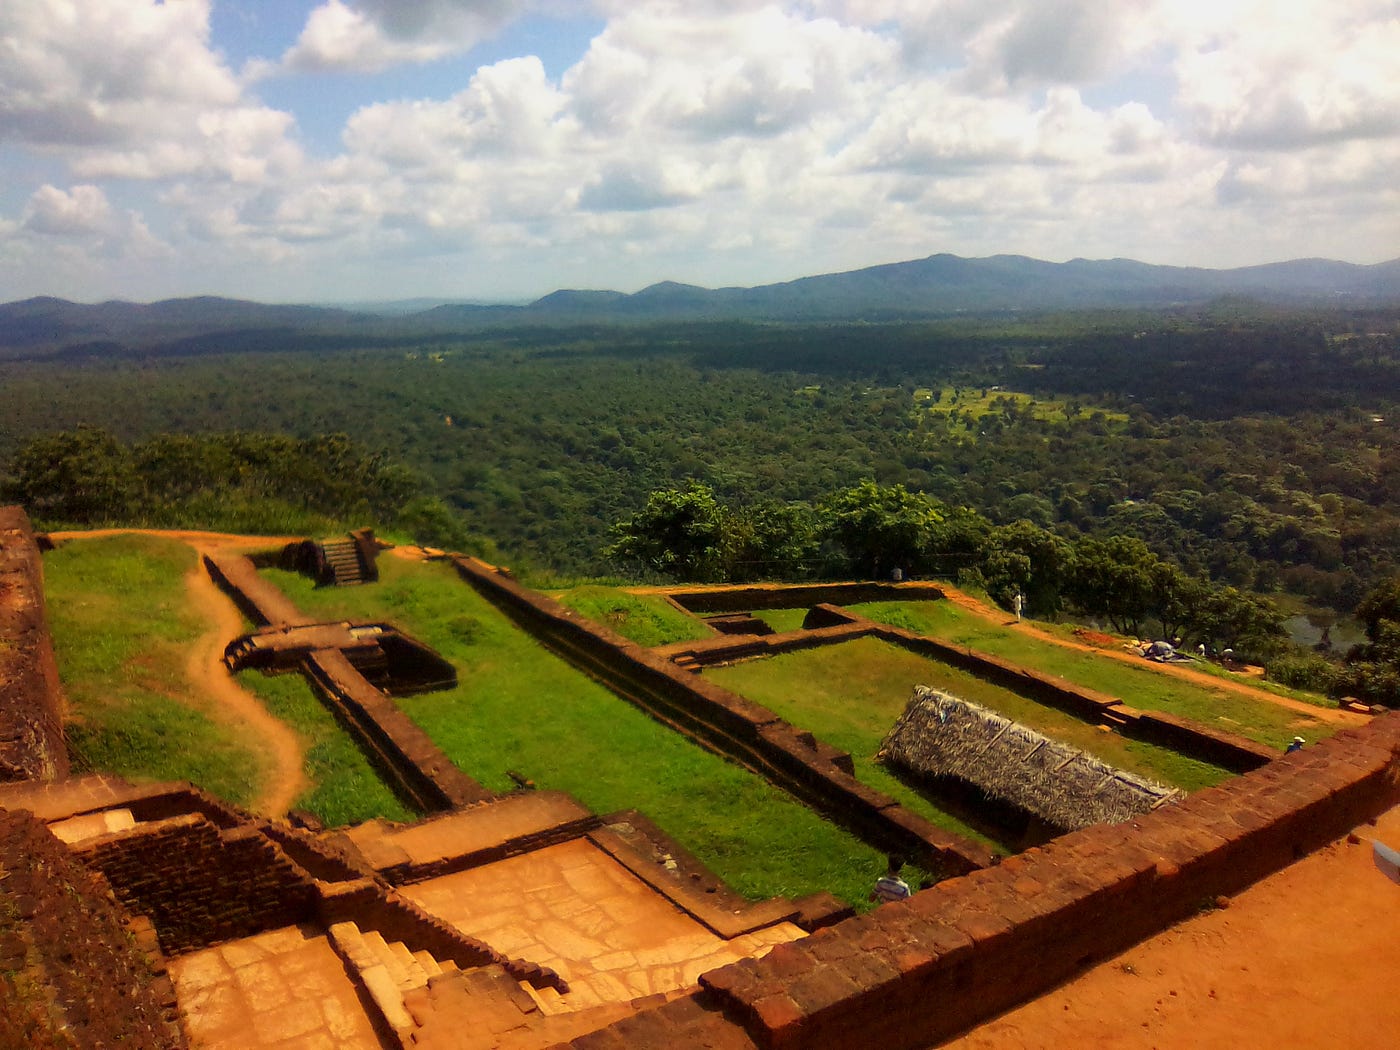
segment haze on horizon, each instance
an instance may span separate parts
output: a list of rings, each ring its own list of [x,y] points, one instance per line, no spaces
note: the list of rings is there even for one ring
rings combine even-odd
[[[218,294],[269,301],[344,301],[432,296],[483,299],[528,299],[560,287],[635,289],[663,278],[710,286],[759,284],[948,252],[972,257],[1008,252],[1049,259],[1129,257],[1151,263],[1228,267],[1315,256],[1372,264],[1400,253],[1400,3],[1390,0],[594,0],[37,0],[0,6],[0,302],[46,293],[84,301]]]

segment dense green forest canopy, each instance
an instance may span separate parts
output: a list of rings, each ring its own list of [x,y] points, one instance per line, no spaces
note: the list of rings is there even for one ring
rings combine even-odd
[[[1395,574],[1400,553],[1400,458],[1393,453],[1400,414],[1400,311],[1286,310],[1225,301],[1197,312],[1116,312],[879,324],[797,325],[714,323],[495,329],[420,342],[349,346],[311,334],[235,332],[133,345],[76,346],[44,359],[6,361],[0,401],[0,483],[45,525],[125,522],[302,532],[367,519],[458,548],[480,550],[490,536],[513,565],[592,575],[643,566],[664,576],[692,574],[628,549],[616,529],[644,511],[653,495],[699,487],[745,529],[724,556],[761,576],[766,563],[881,574],[897,566],[952,575],[971,565],[994,582],[1024,569],[1026,551],[1001,544],[942,545],[938,563],[874,551],[858,490],[865,484],[914,496],[899,527],[932,536],[917,501],[934,500],[944,518],[1029,530],[1022,545],[1132,539],[1185,578],[1244,593],[1286,592],[1346,611]],[[1027,576],[1019,586],[1051,592]]]
[[[579,573],[606,571],[610,526],[641,509],[650,493],[698,479],[731,504],[815,500],[869,478],[977,510],[997,524],[1024,519],[1065,534],[1133,535],[1189,572],[1251,590],[1283,589],[1347,609],[1394,570],[1400,543],[1400,461],[1393,454],[1400,386],[1396,313],[1255,311],[1222,303],[1197,315],[1126,313],[889,325],[778,326],[727,324],[499,331],[417,346],[324,351],[290,337],[254,351],[223,352],[219,342],[7,364],[0,396],[0,462],[38,436],[91,423],[130,445],[164,434],[255,432],[307,440],[338,433],[412,471],[420,493],[440,499],[465,528],[493,537],[510,560]]]

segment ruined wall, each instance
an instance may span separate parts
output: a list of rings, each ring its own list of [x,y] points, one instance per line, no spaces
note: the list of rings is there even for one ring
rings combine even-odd
[[[199,814],[189,814],[140,825],[130,830],[106,835],[72,847],[76,857],[105,876],[120,900],[132,910],[151,918],[166,953],[177,954],[315,917],[313,881],[253,827],[219,828]]]
[[[620,1022],[571,1043],[582,1050],[678,1045],[844,1050],[868,1046],[906,1050],[933,1045],[1055,985],[1090,965],[1194,914],[1204,902],[1239,891],[1400,802],[1400,714],[1392,714],[1130,822],[1075,832],[989,868],[952,880],[797,942],[778,946],[762,959],[747,960],[701,975],[702,993]]]
[[[159,959],[150,959],[133,944],[123,916],[103,878],[76,863],[45,827],[25,812],[0,811],[0,1004],[0,1047],[53,1048],[122,1046],[140,1050],[172,1050],[186,1045],[175,1016],[173,992]]]
[[[389,782],[410,802],[424,811],[447,809],[493,798],[493,793],[459,770],[419,727],[401,712],[395,703],[365,679],[340,649],[325,649],[309,653],[301,663],[309,681]],[[313,624],[277,587],[260,576],[252,560],[240,555],[205,555],[204,564],[213,579],[251,619],[260,624],[278,623],[302,626]]]
[[[62,717],[65,705],[45,613],[41,556],[28,517],[19,507],[0,507],[0,781],[55,780],[68,776],[69,767],[62,729]]]
[[[774,713],[678,667],[667,656],[653,653],[544,596],[528,590],[477,559],[453,558],[458,572],[535,636],[626,699],[709,748],[754,769],[881,850],[900,854],[929,869],[958,874],[993,862],[991,853],[980,845],[943,830],[882,794],[867,787],[850,775],[849,757],[790,725]]]
[[[440,748],[381,691],[369,683],[340,650],[323,650],[308,654],[303,666],[312,684],[358,739],[370,757],[397,787],[425,812],[447,809],[491,799],[494,794],[458,769]]]

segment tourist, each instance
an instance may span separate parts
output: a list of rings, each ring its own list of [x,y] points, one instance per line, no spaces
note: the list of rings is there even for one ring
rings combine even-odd
[[[1290,744],[1286,748],[1285,754],[1290,754],[1302,750],[1305,743],[1304,739],[1300,736],[1295,736]]]
[[[878,879],[874,888],[869,896],[869,900],[884,903],[907,899],[912,893],[911,886],[900,877],[900,872],[903,866],[903,859],[890,855],[886,874]]]

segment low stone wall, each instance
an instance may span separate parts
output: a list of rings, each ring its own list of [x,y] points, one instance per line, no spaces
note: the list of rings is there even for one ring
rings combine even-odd
[[[480,560],[456,557],[452,561],[463,578],[540,640],[629,701],[707,747],[744,764],[800,798],[882,851],[900,854],[929,869],[956,874],[992,863],[992,854],[981,845],[944,831],[881,793],[864,786],[850,774],[850,756],[817,741],[772,712],[676,666],[667,656],[645,649],[543,595],[530,591]]]
[[[363,676],[338,648],[310,651],[301,661],[308,680],[373,762],[404,798],[423,811],[431,812],[490,799],[494,794],[458,769],[433,741],[386,696]],[[277,587],[260,576],[252,560],[240,555],[206,555],[203,562],[215,581],[253,621],[263,624],[309,625],[316,622],[302,613]]]
[[[987,869],[952,880],[799,941],[701,976],[702,993],[621,1021],[570,1044],[583,1050],[676,1045],[847,1050],[865,1045],[900,1050],[931,1046],[1031,997],[1197,911],[1203,903],[1240,891],[1400,802],[1400,714],[1392,714],[1142,817],[1119,825],[1101,825],[1066,835]]]
[[[285,857],[272,843],[252,827],[219,828],[197,813],[141,824],[130,830],[105,835],[71,847],[78,859],[104,875],[123,904],[151,919],[166,953],[179,954],[233,938],[248,936],[273,928],[304,922],[315,917],[313,880]]]
[[[45,612],[41,555],[27,515],[18,507],[0,507],[0,684],[0,781],[55,780],[68,776],[69,766],[62,728],[65,704]]]
[[[214,553],[203,556],[204,566],[216,584],[227,593],[249,619],[260,626],[273,624],[299,626],[312,625],[315,621],[301,612],[278,588],[259,575],[256,565],[251,559],[243,555]]]
[[[877,625],[875,636],[916,653],[933,658],[1083,720],[1116,724],[1125,736],[1162,745],[1238,773],[1254,770],[1276,758],[1281,752],[1240,735],[1223,732],[1171,714],[1129,707],[1116,697],[1081,686],[1066,679],[1023,667],[1003,658],[889,626]]]
[[[431,739],[390,698],[369,683],[339,650],[323,650],[309,653],[303,663],[308,679],[354,734],[374,761],[420,809],[430,812],[483,801],[494,797],[493,793],[458,769]]]
[[[705,667],[747,659],[766,657],[788,652],[834,645],[875,633],[879,625],[866,621],[858,623],[844,622],[820,627],[763,635],[724,636],[657,647],[656,652],[668,656],[681,667]]]
[[[175,1050],[187,1045],[175,1017],[174,994],[159,957],[149,957],[134,945],[126,920],[102,877],[75,862],[60,842],[28,813],[0,811],[0,996],[0,1046],[38,1050],[119,1046],[142,1050]]]

